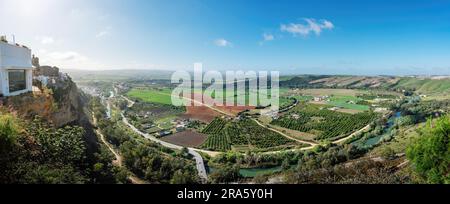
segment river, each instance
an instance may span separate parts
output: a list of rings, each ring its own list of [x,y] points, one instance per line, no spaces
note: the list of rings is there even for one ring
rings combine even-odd
[[[386,126],[383,131],[383,134],[363,140],[358,140],[352,143],[352,144],[357,145],[364,148],[370,148],[376,145],[386,136],[391,133],[392,130],[395,124],[395,121],[396,119],[402,117],[401,112],[397,112],[391,116],[388,120],[386,124]]]
[[[111,108],[110,101],[108,100],[112,98],[114,98],[114,92],[110,91],[110,94],[109,99],[105,99],[107,100],[103,100],[106,102],[106,107],[107,109],[106,114],[108,119],[111,119]]]

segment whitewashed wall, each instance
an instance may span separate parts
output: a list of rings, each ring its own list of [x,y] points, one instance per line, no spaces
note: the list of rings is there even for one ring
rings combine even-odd
[[[32,69],[31,58],[31,50],[29,49],[13,45],[6,43],[0,42],[0,69],[10,68],[10,69],[15,67],[17,68],[21,68]]]
[[[31,50],[26,48],[21,47],[2,42],[0,42],[0,94],[7,96],[19,95],[20,94],[32,91],[32,71],[31,54]],[[8,70],[26,70],[26,89],[24,90],[11,93],[9,91]]]

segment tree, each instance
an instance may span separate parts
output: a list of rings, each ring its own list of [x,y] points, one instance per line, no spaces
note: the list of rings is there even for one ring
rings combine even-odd
[[[381,152],[381,157],[384,159],[390,160],[394,159],[396,155],[394,150],[392,148],[388,147],[384,147]]]
[[[4,115],[0,115],[0,153],[4,154],[3,153],[8,151],[16,141],[18,133],[19,133],[19,128],[15,120],[12,115],[6,114]]]
[[[187,184],[189,181],[189,175],[185,175],[181,170],[177,170],[174,174],[170,182],[172,184]]]
[[[234,165],[236,166],[225,166],[227,167],[217,169],[217,170],[210,175],[210,178],[211,182],[216,183],[227,183],[235,181],[237,181],[240,177],[239,169],[240,169],[238,165]]]
[[[117,183],[122,184],[126,184],[130,183],[128,179],[129,172],[128,174],[128,172],[125,168],[121,167],[115,167],[114,171],[115,169],[116,173],[115,171],[115,177],[117,181]]]
[[[287,158],[284,160],[283,161],[281,166],[283,171],[284,170],[285,171],[290,169],[290,162],[288,158]]]
[[[300,158],[299,157],[297,165],[296,170],[299,171],[303,168],[304,162],[303,164],[303,160],[304,159]]]
[[[450,115],[441,118],[434,122],[430,120],[425,128],[422,129],[420,133],[420,137],[407,148],[407,158],[411,161],[413,169],[414,169],[421,179],[428,183],[439,184],[444,184],[442,183],[450,184],[450,172],[449,168],[450,164],[450,143],[449,139],[450,131]]]
[[[188,157],[189,155],[189,149],[185,147],[183,147],[181,151],[181,155],[184,157]]]

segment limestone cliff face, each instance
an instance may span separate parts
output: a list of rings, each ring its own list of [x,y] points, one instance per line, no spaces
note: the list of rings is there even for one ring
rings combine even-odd
[[[88,122],[85,109],[85,104],[89,99],[79,91],[77,86],[68,75],[60,72],[58,68],[45,66],[36,68],[33,72],[34,79],[33,82],[34,89],[33,93],[24,94],[19,96],[11,97],[7,98],[5,105],[11,108],[10,109],[27,118],[31,118],[37,115],[50,122],[56,127],[59,127],[70,124],[81,124]]]

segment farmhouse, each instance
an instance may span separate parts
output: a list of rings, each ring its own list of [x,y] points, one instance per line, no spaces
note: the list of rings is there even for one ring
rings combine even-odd
[[[330,97],[328,96],[318,96],[320,97],[315,97],[314,96],[313,101],[317,102],[321,102],[326,100]]]
[[[0,42],[0,96],[13,96],[32,91],[32,69],[33,69],[31,61],[31,50],[25,46],[21,46],[17,44],[9,44],[5,37],[1,37]]]

